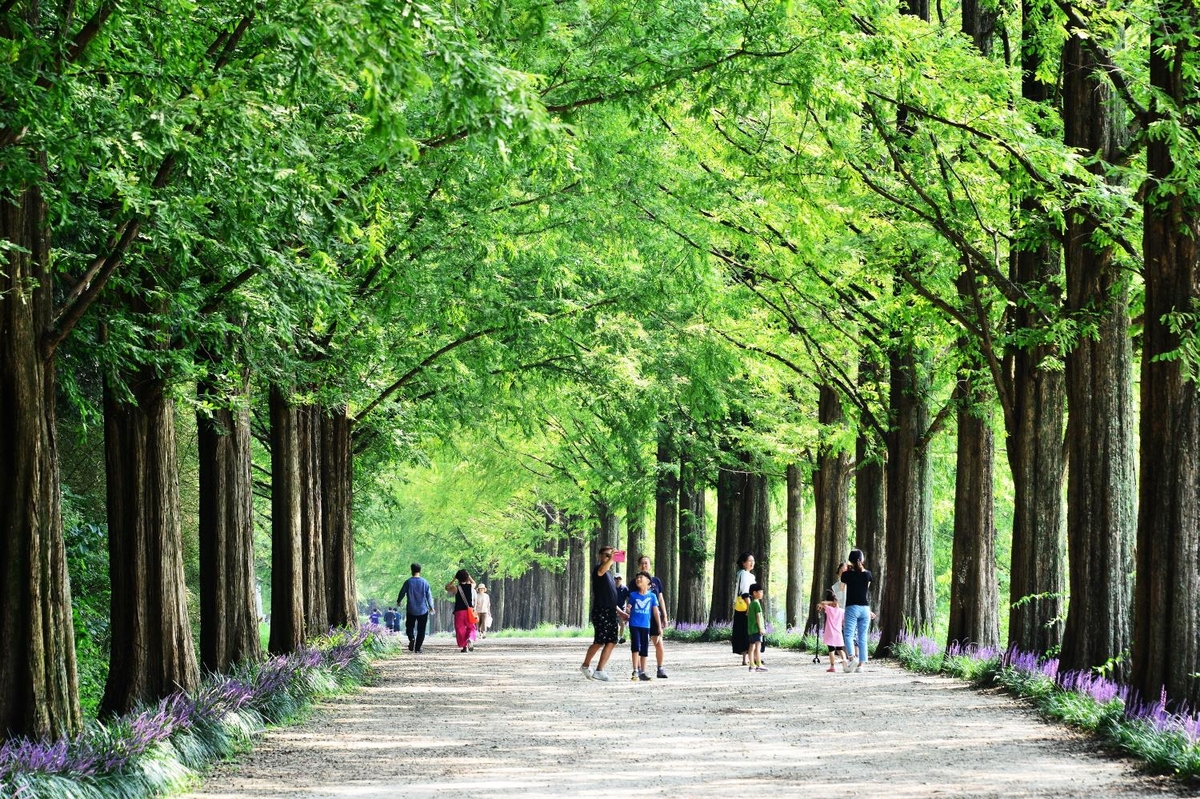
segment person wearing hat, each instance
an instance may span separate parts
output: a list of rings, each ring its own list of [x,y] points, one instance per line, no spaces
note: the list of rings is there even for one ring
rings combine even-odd
[[[621,575],[617,574],[614,579],[617,590],[617,607],[624,608],[628,602],[631,593],[629,587],[623,584],[623,580]],[[625,632],[627,625],[627,621],[618,614],[618,644],[622,644],[626,642]]]
[[[865,555],[860,549],[854,549],[849,554],[848,560],[851,567],[841,574],[840,581],[846,585],[846,601],[844,625],[844,634],[848,655],[848,661],[843,669],[848,673],[862,671],[867,659],[868,632],[871,615],[869,600],[869,588],[873,578],[872,573],[865,568]],[[849,654],[852,641],[857,659]]]
[[[478,629],[479,638],[486,638],[486,632],[492,623],[492,616],[490,608],[490,596],[485,584],[480,583],[476,589],[475,608],[478,621],[477,625]]]

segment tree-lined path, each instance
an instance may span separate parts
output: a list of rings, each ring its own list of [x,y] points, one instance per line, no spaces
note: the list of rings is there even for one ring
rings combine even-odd
[[[436,637],[420,659],[409,655],[379,664],[379,682],[361,693],[329,701],[304,725],[272,731],[241,763],[219,768],[195,797],[354,796],[684,796],[755,797],[804,796],[1136,797],[1170,795],[1179,789],[1166,780],[1141,776],[1129,761],[1108,757],[1064,728],[1039,721],[1032,712],[1003,695],[978,692],[955,680],[921,676],[878,662],[864,675],[828,674],[804,653],[771,650],[769,674],[746,675],[723,644],[671,646],[671,678],[646,684],[629,683],[625,650],[614,653],[609,684],[585,680],[576,668],[586,642],[580,640],[490,640],[471,655],[462,655]]]

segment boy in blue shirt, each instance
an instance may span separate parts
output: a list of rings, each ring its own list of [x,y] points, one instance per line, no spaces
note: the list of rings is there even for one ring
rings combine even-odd
[[[631,681],[649,681],[652,679],[645,673],[646,659],[648,654],[652,613],[656,613],[658,606],[658,596],[650,591],[651,577],[645,571],[637,573],[634,579],[635,591],[630,594],[626,607],[629,617],[629,632],[631,647],[633,669]]]

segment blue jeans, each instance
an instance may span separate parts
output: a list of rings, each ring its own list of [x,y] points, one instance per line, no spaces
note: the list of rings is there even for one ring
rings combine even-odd
[[[844,637],[849,647],[852,641],[856,651],[858,662],[865,663],[867,659],[867,650],[868,632],[870,620],[870,611],[867,605],[848,605],[846,608],[844,624]]]

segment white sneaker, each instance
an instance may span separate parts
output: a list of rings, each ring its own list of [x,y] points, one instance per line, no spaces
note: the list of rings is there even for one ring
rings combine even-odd
[[[846,663],[843,667],[844,673],[853,673],[856,669],[856,663],[852,661]]]
[[[593,670],[588,666],[584,665],[579,667],[580,672],[588,679],[593,679],[594,675]]]
[[[600,681],[610,681],[609,675],[604,671],[597,669],[591,675],[592,679]]]

